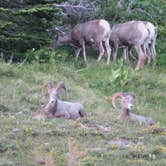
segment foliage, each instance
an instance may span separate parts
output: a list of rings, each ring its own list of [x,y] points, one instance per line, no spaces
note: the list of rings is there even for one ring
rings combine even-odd
[[[0,124],[1,128],[0,143],[0,165],[40,165],[41,161],[48,163],[57,163],[51,165],[63,166],[67,166],[69,154],[74,156],[74,162],[79,165],[118,165],[118,166],[137,165],[145,166],[150,165],[165,165],[166,159],[166,132],[165,128],[166,120],[165,116],[166,98],[165,90],[166,78],[165,68],[163,66],[163,71],[157,67],[153,68],[150,66],[145,67],[144,71],[134,72],[129,66],[124,64],[120,61],[116,64],[105,65],[105,62],[97,63],[96,59],[88,57],[88,64],[85,66],[80,65],[76,66],[74,61],[68,53],[67,48],[60,50],[55,54],[60,56],[59,58],[54,55],[52,51],[44,49],[32,51],[32,56],[38,55],[42,59],[42,54],[49,55],[55,60],[47,63],[36,63],[20,65],[21,64],[14,64],[10,65],[6,64],[0,65],[0,86],[1,90],[0,97]],[[32,118],[40,112],[48,101],[48,96],[41,96],[41,89],[45,80],[52,80],[56,83],[60,81],[64,81],[69,91],[62,98],[67,101],[82,102],[90,115],[87,119],[81,119],[76,121],[60,119],[45,120],[37,121]],[[146,127],[137,123],[131,122],[127,122],[123,123],[116,120],[119,113],[112,107],[111,100],[112,93],[123,90],[123,92],[132,91],[136,93],[138,101],[136,104],[138,114],[145,116],[151,116],[157,124],[152,127]],[[129,78],[134,81],[126,80],[129,82],[121,87],[111,85],[109,80],[112,68],[115,72],[120,64],[122,69],[120,70],[118,79],[120,80],[125,78],[122,73],[125,71],[130,74]],[[113,146],[108,143],[111,141],[120,139],[132,142],[132,146],[123,147]],[[110,131],[103,130],[103,128],[110,128]],[[81,56],[78,63],[81,63]],[[102,128],[95,128],[96,125]]]
[[[111,73],[109,79],[111,83],[112,86],[115,87],[113,86],[118,87],[122,87],[124,86],[131,81],[131,76],[128,70],[125,69],[122,58],[119,62],[118,60],[118,67],[114,68],[111,69]]]
[[[66,4],[77,5],[81,5],[88,9],[86,12],[74,10],[75,9],[65,9],[56,7],[52,8],[51,6],[53,3],[60,4],[65,0],[21,0],[23,1],[17,0],[12,1],[4,0],[0,2],[0,15],[1,19],[0,24],[0,49],[5,55],[7,60],[14,53],[14,61],[19,62],[23,60],[27,56],[26,52],[35,48],[35,50],[40,49],[44,46],[49,46],[50,40],[46,30],[53,27],[55,25],[60,25],[66,28],[64,29],[69,29],[77,23],[86,21],[90,19],[103,18],[109,21],[112,26],[117,23],[135,19],[140,20],[150,21],[155,24],[158,28],[157,50],[157,54],[160,54],[159,59],[158,57],[157,65],[165,65],[165,51],[166,47],[164,43],[166,42],[166,30],[165,32],[166,27],[165,23],[166,21],[165,17],[166,9],[166,0],[150,0],[152,1],[144,0],[124,0],[120,1],[112,0],[97,1],[95,0],[91,1],[87,0],[86,1],[72,0],[65,1]]]
[[[0,1],[0,15],[1,19],[0,24],[0,50],[4,53],[6,57],[12,55],[10,54],[14,54],[14,60],[17,61],[21,61],[20,56],[20,54],[24,54],[28,49],[32,49],[33,48],[37,49],[44,45],[48,45],[49,41],[50,40],[46,30],[53,26],[58,21],[60,17],[59,13],[59,9],[54,9],[49,6],[54,2],[55,2],[59,3],[63,1],[56,0],[58,1],[48,1],[44,0],[36,1],[27,0],[19,1],[21,0],[16,0],[12,2],[12,3],[8,1]]]
[[[36,48],[32,48],[32,50],[28,50],[25,54],[26,58],[25,56],[24,63],[36,61],[39,63],[44,63],[45,61],[45,63],[49,61],[50,55],[50,50],[48,48],[44,48],[36,50],[34,49]]]

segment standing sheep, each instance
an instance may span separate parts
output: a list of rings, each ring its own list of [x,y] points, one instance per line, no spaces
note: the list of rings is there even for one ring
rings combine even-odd
[[[113,61],[116,61],[117,57],[118,47],[129,47],[134,46],[138,55],[138,59],[137,64],[135,68],[135,70],[139,70],[139,69],[143,68],[145,59],[147,58],[147,56],[142,47],[144,47],[143,46],[145,42],[148,37],[149,33],[145,25],[142,21],[130,21],[125,23],[114,25],[112,28],[111,38],[110,39],[113,45]]]
[[[111,35],[111,29],[109,24],[106,20],[100,19],[98,20],[94,20],[83,23],[77,24],[69,33],[65,34],[60,30],[56,28],[54,29],[52,34],[54,39],[52,44],[53,48],[61,44],[69,44],[73,43],[73,44],[77,45],[78,48],[76,52],[76,57],[78,57],[80,53],[81,49],[82,50],[85,63],[87,61],[86,57],[86,53],[85,48],[86,43],[91,43],[91,44],[96,46],[99,51],[99,54],[98,61],[100,61],[104,54],[105,52],[107,56],[107,64],[109,64],[110,60],[111,49],[109,44],[109,40]]]

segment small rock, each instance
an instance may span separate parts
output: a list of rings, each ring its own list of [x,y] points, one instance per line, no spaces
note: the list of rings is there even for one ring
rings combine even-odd
[[[17,128],[15,128],[11,131],[15,132],[19,132],[21,130]]]

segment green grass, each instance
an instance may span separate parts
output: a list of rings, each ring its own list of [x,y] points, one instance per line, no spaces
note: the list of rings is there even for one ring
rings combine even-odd
[[[27,65],[20,65],[16,64],[10,65],[0,65],[0,158],[0,166],[5,165],[13,166],[17,165],[21,166],[40,165],[38,161],[42,159],[46,160],[51,165],[66,166],[68,161],[68,157],[71,153],[74,157],[74,161],[75,165],[88,166],[121,166],[130,165],[137,166],[166,165],[166,132],[165,128],[166,120],[165,112],[166,104],[166,69],[155,66],[145,66],[144,70],[136,72],[132,69],[132,64],[122,65],[120,61],[116,64],[111,63],[108,67],[105,62],[97,63],[95,59],[89,57],[87,66],[79,59],[78,63],[74,59],[54,62],[49,64],[40,64],[36,63]],[[84,119],[77,121],[57,119],[42,121],[37,121],[33,119],[34,115],[43,110],[43,107],[47,104],[48,96],[42,97],[41,92],[42,85],[45,80],[52,80],[56,83],[63,80],[69,89],[68,93],[62,96],[64,100],[71,101],[79,101],[83,103],[91,116],[86,120]],[[128,122],[123,123],[116,120],[119,112],[112,108],[111,97],[113,93],[118,91],[122,91],[127,92],[132,91],[136,93],[138,98],[136,105],[135,112],[140,115],[151,116],[155,120],[156,124],[153,128],[147,128],[136,123]],[[123,138],[131,140],[134,144],[132,147],[120,148],[109,144],[109,141],[118,139]],[[81,124],[88,126],[92,124],[98,124],[108,126],[112,129],[108,132],[98,129],[90,130],[82,129]],[[118,70],[119,66],[121,66],[117,79],[111,73]],[[73,149],[70,151],[70,145]]]

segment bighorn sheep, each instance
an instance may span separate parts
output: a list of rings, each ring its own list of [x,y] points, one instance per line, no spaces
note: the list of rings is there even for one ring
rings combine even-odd
[[[74,43],[78,48],[76,52],[76,57],[78,57],[80,53],[81,49],[82,50],[84,59],[84,61],[87,61],[86,58],[85,44],[88,43],[89,43],[96,46],[99,51],[99,54],[98,61],[100,61],[105,52],[107,56],[107,64],[109,64],[110,60],[111,49],[109,43],[109,41],[111,33],[111,29],[109,24],[106,20],[100,19],[98,20],[94,20],[79,24],[76,25],[69,33],[65,34],[60,30],[56,28],[54,29],[52,34],[53,34],[54,39],[52,44],[53,48],[61,44],[65,44]]]
[[[83,105],[79,103],[75,103],[64,101],[62,101],[59,97],[61,93],[62,90],[65,90],[66,92],[66,87],[64,83],[62,82],[58,83],[56,87],[55,88],[53,82],[49,81],[47,81],[44,85],[42,92],[46,86],[48,89],[49,98],[49,102],[46,106],[44,112],[44,117],[47,118],[54,118],[54,117],[58,118],[73,119],[73,120],[77,119],[81,117],[87,117],[87,113]]]
[[[142,22],[145,26],[145,27],[148,31],[148,35],[144,42],[144,45],[143,43],[142,48],[144,52],[147,56],[148,60],[148,63],[150,63],[151,59],[155,60],[156,54],[155,46],[156,42],[157,33],[157,29],[152,23],[144,21],[132,21],[135,22],[139,23]],[[129,58],[128,55],[129,53],[132,57],[131,48],[131,46],[127,45],[121,45],[123,46],[119,46],[119,48],[123,48],[123,58],[126,62]],[[112,29],[112,34],[117,33],[113,31],[116,31],[116,27],[115,29]],[[115,59],[116,61],[116,56]],[[120,38],[119,39],[120,41]]]
[[[117,57],[118,47],[120,47],[124,46],[129,47],[134,46],[138,55],[138,59],[137,64],[135,68],[135,70],[138,70],[144,67],[144,62],[147,56],[145,52],[143,51],[142,47],[148,37],[149,33],[145,25],[142,21],[130,21],[125,23],[114,25],[112,28],[111,38],[110,39],[113,45],[113,61],[115,61]]]
[[[141,125],[143,123],[149,126],[153,125],[154,123],[153,119],[150,117],[146,118],[142,116],[131,113],[131,111],[134,105],[136,96],[135,95],[134,93],[127,93],[117,92],[119,93],[115,93],[112,98],[112,103],[114,108],[116,108],[116,107],[115,103],[117,98],[121,98],[122,102],[121,114],[120,115],[118,118],[119,119],[122,121],[126,120],[127,119],[134,121],[138,121]]]
[[[156,42],[157,32],[157,28],[150,22],[143,21],[143,23],[144,23],[146,27],[149,32],[149,34],[147,40],[145,42],[145,47],[146,53],[148,57],[148,63],[150,63],[151,59],[154,60],[155,60],[156,54],[155,46]]]

